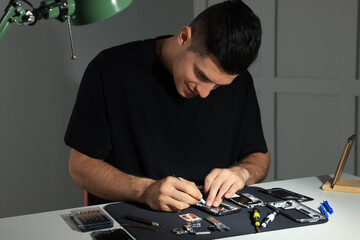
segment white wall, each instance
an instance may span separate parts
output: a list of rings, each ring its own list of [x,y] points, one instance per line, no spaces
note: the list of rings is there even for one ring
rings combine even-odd
[[[67,168],[68,153],[69,149],[63,144],[63,138],[84,69],[91,59],[102,49],[130,41],[168,34],[176,34],[181,27],[190,23],[193,17],[193,0],[178,1],[174,0],[134,0],[130,7],[123,12],[105,21],[81,27],[77,26],[72,28],[77,58],[76,62],[71,60],[70,46],[65,24],[54,20],[47,21],[43,20],[34,25],[20,28],[14,25],[10,29],[0,45],[0,197],[0,217],[4,217],[65,208],[81,206],[83,202],[82,190],[75,186],[69,176]],[[0,13],[2,15],[8,1],[0,1]],[[35,7],[39,6],[39,0],[30,0]]]

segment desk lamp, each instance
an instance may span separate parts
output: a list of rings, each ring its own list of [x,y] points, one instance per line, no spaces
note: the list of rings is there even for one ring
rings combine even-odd
[[[34,8],[28,0],[10,0],[0,21],[0,41],[1,41],[9,28],[14,23],[20,26],[29,25],[34,25],[39,19],[56,19],[62,22],[67,22],[72,54],[72,59],[76,59],[74,52],[71,29],[71,25],[84,25],[103,20],[112,16],[120,12],[130,5],[133,0],[51,0],[41,1],[39,8]],[[32,10],[28,10],[23,7],[21,3],[27,4]]]

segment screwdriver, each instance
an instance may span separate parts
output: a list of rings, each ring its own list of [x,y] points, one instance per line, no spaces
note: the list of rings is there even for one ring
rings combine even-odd
[[[278,209],[274,209],[274,211],[267,216],[263,221],[261,225],[261,228],[266,228],[270,222],[272,222],[279,213],[279,210]]]
[[[256,232],[259,232],[260,230],[260,210],[258,208],[254,208],[253,211],[253,215],[254,223],[256,230]]]

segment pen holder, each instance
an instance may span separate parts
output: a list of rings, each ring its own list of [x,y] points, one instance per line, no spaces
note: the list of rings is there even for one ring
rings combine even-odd
[[[328,191],[348,192],[353,193],[360,193],[360,180],[341,179],[339,179],[339,180],[331,189],[331,184],[328,180],[325,184],[322,185],[322,189]]]

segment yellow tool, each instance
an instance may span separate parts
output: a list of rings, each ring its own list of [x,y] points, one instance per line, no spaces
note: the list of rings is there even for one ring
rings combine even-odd
[[[257,232],[261,231],[260,230],[260,210],[256,208],[253,209],[253,214],[254,224]]]

